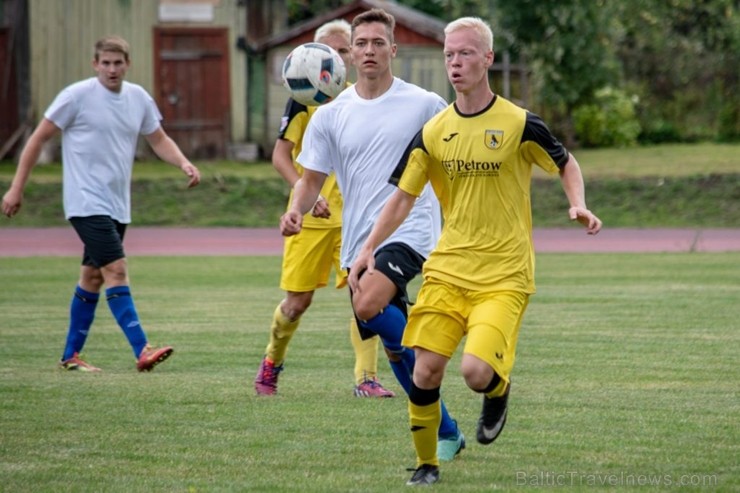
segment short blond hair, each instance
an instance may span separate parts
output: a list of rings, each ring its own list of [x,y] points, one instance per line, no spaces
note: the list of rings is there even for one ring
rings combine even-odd
[[[130,48],[128,42],[120,36],[107,36],[98,40],[95,44],[95,49],[94,56],[96,61],[98,61],[101,53],[104,52],[114,52],[123,54],[127,63],[129,60],[129,54]]]
[[[342,35],[349,41],[351,37],[351,26],[345,19],[337,19],[336,20],[330,21],[324,24],[317,29],[314,36],[314,41],[318,43],[320,39],[336,34]]]
[[[485,21],[478,17],[461,17],[449,23],[444,30],[445,36],[460,29],[468,28],[474,30],[478,35],[482,44],[481,47],[489,50],[493,50],[493,33],[489,24]]]

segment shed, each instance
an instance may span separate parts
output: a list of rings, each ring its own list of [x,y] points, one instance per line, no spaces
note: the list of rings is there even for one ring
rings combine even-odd
[[[357,0],[296,25],[286,31],[274,34],[249,44],[247,52],[251,72],[248,90],[247,124],[248,130],[248,139],[259,143],[264,156],[270,156],[277,135],[280,122],[289,93],[282,85],[281,72],[283,61],[294,47],[313,40],[315,30],[324,23],[341,17],[349,22],[357,15],[373,8],[381,8],[394,16],[396,21],[395,40],[398,45],[398,51],[391,67],[394,75],[434,92],[449,100],[452,94],[447,78],[442,53],[445,22],[416,10],[388,0]]]
[[[94,42],[101,37],[113,34],[123,36],[130,43],[132,65],[126,80],[142,85],[155,99],[163,116],[163,127],[191,159],[225,158],[233,142],[244,142],[245,129],[246,83],[245,57],[238,51],[237,40],[245,35],[245,1],[229,0],[71,0],[59,1],[37,0],[1,0],[0,5],[0,62],[3,66],[0,90],[0,108],[7,117],[0,126],[0,149],[9,148],[18,131],[35,125],[58,92],[71,83],[95,75],[91,66]]]

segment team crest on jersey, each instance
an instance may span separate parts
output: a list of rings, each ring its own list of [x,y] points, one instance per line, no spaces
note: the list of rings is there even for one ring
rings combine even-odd
[[[485,130],[485,145],[490,149],[498,149],[502,146],[504,135],[504,130]]]
[[[451,160],[444,160],[443,162],[442,160],[442,165],[445,172],[450,180],[450,181],[454,180],[454,162]]]

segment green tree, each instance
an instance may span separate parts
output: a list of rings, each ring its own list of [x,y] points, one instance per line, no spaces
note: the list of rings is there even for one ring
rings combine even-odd
[[[645,130],[644,139],[654,141],[669,138],[684,140],[701,139],[717,135],[727,140],[740,139],[740,94],[737,90],[740,80],[740,0],[623,0],[618,13],[622,28],[622,36],[617,41],[619,56],[623,65],[626,80],[640,91],[640,116]]]
[[[574,132],[571,117],[574,108],[592,101],[597,90],[607,86],[618,86],[620,67],[613,48],[614,26],[612,1],[600,0],[521,0],[516,2],[496,1],[496,14],[502,27],[514,39],[514,49],[524,54],[531,65],[536,94],[556,133],[568,144],[574,143]]]
[[[636,112],[643,130],[642,140],[685,140],[714,137],[724,140],[740,140],[740,34],[740,0],[520,0],[397,0],[403,4],[447,21],[466,15],[479,16],[489,21],[494,31],[496,52],[510,51],[513,60],[525,59],[531,69],[533,108],[545,116],[555,133],[571,146],[575,137],[572,115],[579,107],[600,108],[596,92],[609,88],[620,91],[631,100],[634,94],[640,97]],[[329,11],[353,0],[285,0],[293,23]]]
[[[493,18],[494,8],[494,0],[399,0],[398,3],[411,7],[436,17],[445,21],[450,21],[456,18],[464,16],[477,16],[489,20]]]

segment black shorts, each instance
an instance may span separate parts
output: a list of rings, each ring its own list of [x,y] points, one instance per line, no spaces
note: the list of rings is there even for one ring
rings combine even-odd
[[[86,217],[73,217],[69,220],[84,245],[84,251],[81,265],[91,266],[101,268],[115,261],[125,257],[123,246],[123,240],[127,225],[120,223],[108,216],[97,215]]]
[[[381,272],[396,285],[397,291],[389,303],[399,308],[407,319],[408,311],[407,307],[410,303],[408,298],[407,287],[408,283],[421,272],[425,258],[406,244],[402,243],[390,243],[380,248],[375,254],[375,270]],[[360,336],[364,340],[376,335],[375,333],[363,328],[361,323],[357,319]],[[350,289],[350,297],[353,294]]]

